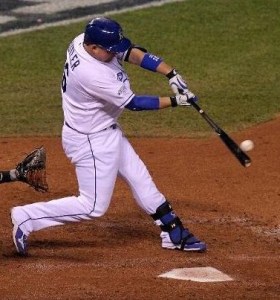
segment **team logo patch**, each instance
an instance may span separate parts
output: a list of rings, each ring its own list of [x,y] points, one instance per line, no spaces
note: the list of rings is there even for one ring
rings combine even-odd
[[[121,72],[117,73],[117,79],[122,82],[123,80],[124,75],[122,74],[124,73]]]

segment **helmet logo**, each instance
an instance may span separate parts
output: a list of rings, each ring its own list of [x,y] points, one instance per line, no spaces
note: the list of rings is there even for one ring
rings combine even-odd
[[[122,31],[119,31],[119,39],[122,40],[123,39],[123,35]]]

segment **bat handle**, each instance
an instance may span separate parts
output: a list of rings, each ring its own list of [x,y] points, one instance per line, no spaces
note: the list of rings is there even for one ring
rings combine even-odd
[[[198,112],[203,113],[203,111],[196,102],[195,103],[193,99],[189,99],[188,101]]]

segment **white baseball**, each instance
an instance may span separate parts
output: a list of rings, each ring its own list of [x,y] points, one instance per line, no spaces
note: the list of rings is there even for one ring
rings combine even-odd
[[[241,150],[245,151],[248,152],[246,151],[250,151],[254,148],[254,144],[253,141],[249,140],[243,140],[245,141],[241,142],[240,146]]]

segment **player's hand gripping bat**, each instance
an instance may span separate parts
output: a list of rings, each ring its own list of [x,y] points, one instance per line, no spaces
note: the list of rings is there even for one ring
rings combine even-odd
[[[233,139],[228,136],[228,134],[223,131],[206,113],[201,109],[197,103],[196,103],[191,99],[187,100],[200,114],[206,121],[210,126],[218,135],[227,147],[232,153],[239,161],[244,167],[249,167],[251,164],[251,160],[249,156],[240,149],[240,148]]]

